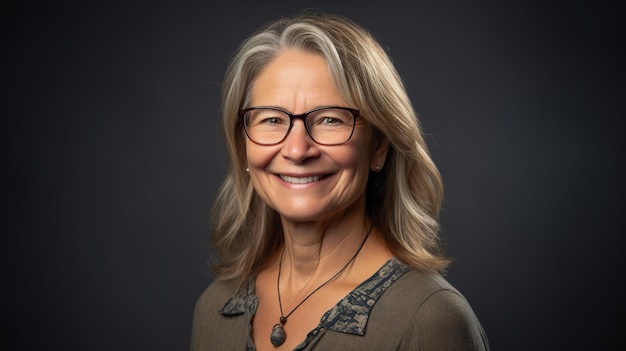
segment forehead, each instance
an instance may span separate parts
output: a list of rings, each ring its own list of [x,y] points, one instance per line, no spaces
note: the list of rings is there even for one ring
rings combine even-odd
[[[300,112],[323,106],[345,106],[346,104],[341,94],[336,87],[330,74],[327,62],[324,57],[318,54],[308,53],[301,50],[288,50],[281,53],[261,71],[256,78],[252,87],[251,106],[276,106],[294,112]]]

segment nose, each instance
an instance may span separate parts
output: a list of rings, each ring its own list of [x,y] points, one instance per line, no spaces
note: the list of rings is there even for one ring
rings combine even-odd
[[[293,124],[289,133],[283,142],[281,150],[282,156],[291,160],[296,163],[300,163],[309,158],[319,156],[319,149],[314,141],[310,137],[306,129],[304,122],[300,119],[293,119]]]

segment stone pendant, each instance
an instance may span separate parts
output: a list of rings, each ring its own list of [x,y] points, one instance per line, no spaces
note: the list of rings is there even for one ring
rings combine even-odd
[[[275,346],[279,346],[283,344],[286,338],[286,335],[284,330],[282,326],[282,324],[277,324],[273,326],[272,332],[270,338],[271,343]]]

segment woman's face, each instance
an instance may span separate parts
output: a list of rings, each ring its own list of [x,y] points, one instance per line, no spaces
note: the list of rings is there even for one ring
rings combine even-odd
[[[246,152],[250,178],[258,195],[284,219],[299,222],[327,220],[339,214],[346,215],[346,210],[364,215],[365,189],[370,169],[375,169],[377,165],[382,166],[386,153],[386,143],[376,151],[377,144],[365,120],[358,117],[353,135],[347,143],[333,146],[319,145],[310,138],[301,119],[295,119],[287,138],[277,145],[261,146],[246,139]],[[326,106],[349,107],[332,83],[327,64],[322,56],[295,50],[290,50],[282,53],[263,70],[254,81],[250,107],[277,107],[295,114],[301,114],[316,108]]]

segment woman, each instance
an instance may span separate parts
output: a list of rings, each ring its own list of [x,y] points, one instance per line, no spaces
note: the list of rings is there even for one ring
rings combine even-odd
[[[191,349],[197,350],[488,350],[487,338],[467,301],[439,274],[449,262],[440,251],[437,220],[443,194],[440,175],[431,160],[416,117],[397,72],[381,47],[365,30],[343,17],[306,14],[270,23],[245,41],[230,61],[223,85],[223,125],[231,167],[214,206],[212,239],[220,259],[213,268],[217,279],[200,297],[195,310]]]

